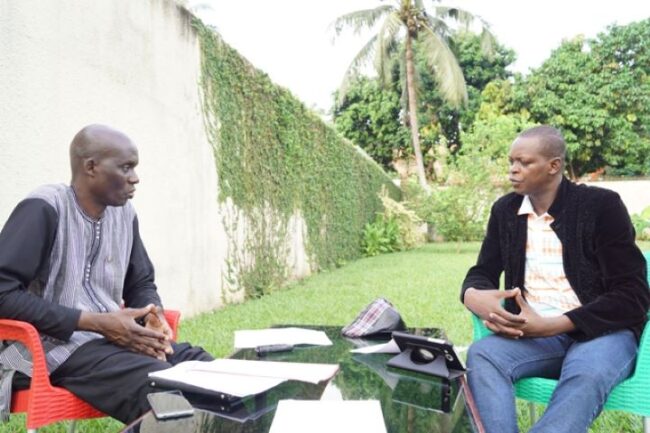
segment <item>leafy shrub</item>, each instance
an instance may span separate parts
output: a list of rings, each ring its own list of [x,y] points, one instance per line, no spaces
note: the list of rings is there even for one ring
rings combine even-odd
[[[423,244],[425,240],[424,234],[420,228],[423,223],[423,219],[419,218],[415,211],[409,208],[410,204],[405,201],[399,202],[391,198],[388,194],[386,189],[382,188],[379,197],[384,207],[384,211],[382,215],[385,219],[394,220],[397,224],[399,235],[399,241],[400,249],[410,249]]]
[[[448,241],[462,241],[481,240],[484,235],[491,205],[505,190],[505,163],[502,158],[495,160],[476,152],[458,155],[456,159],[449,164],[449,174],[444,183],[434,187],[430,195],[426,193],[413,183],[404,188],[407,199],[418,216],[433,227],[436,236]]]
[[[364,229],[362,241],[362,252],[367,256],[373,256],[384,253],[388,253],[413,248],[424,243],[424,235],[419,228],[423,222],[417,215],[415,211],[408,208],[408,203],[395,201],[388,194],[386,188],[382,188],[379,197],[384,207],[384,211],[378,214],[374,222],[367,224]]]
[[[644,209],[640,214],[635,214],[631,215],[631,219],[635,229],[636,235],[636,239],[645,241],[650,240],[650,206]]]
[[[398,224],[394,218],[387,218],[378,214],[374,222],[366,224],[363,232],[362,245],[362,252],[367,256],[374,256],[385,253],[399,251],[401,247]]]

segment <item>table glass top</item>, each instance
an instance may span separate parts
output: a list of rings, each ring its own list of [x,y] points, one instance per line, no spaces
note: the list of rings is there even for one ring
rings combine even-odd
[[[215,402],[213,398],[207,398],[185,393],[196,409],[192,417],[174,420],[158,421],[150,412],[133,425],[125,428],[124,433],[160,433],[172,432],[193,433],[268,433],[278,401],[284,399],[380,400],[387,433],[472,433],[477,431],[466,402],[461,379],[448,381],[428,375],[385,366],[392,354],[355,354],[349,352],[356,347],[381,343],[388,339],[349,339],[340,335],[340,327],[311,327],[307,328],[323,330],[333,342],[333,346],[299,346],[288,352],[272,353],[261,358],[251,349],[239,350],[230,357],[239,359],[297,362],[338,363],[341,369],[329,383],[312,384],[294,381],[288,381],[260,395],[245,398],[231,405]],[[438,329],[417,329],[409,332],[439,338],[443,336]]]

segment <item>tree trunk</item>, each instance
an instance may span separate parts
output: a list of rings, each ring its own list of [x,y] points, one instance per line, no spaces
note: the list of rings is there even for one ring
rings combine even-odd
[[[577,179],[574,167],[573,168],[573,163],[571,160],[568,165],[570,179],[573,181],[577,181]]]
[[[406,65],[406,82],[408,102],[409,112],[409,123],[411,131],[413,148],[416,165],[416,169],[419,182],[421,186],[425,191],[430,192],[424,169],[423,158],[419,140],[419,131],[417,115],[417,104],[414,79],[414,66],[412,42],[412,36],[407,32],[405,45]]]

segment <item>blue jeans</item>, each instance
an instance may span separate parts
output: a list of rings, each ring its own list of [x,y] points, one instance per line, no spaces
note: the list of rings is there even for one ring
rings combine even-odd
[[[495,335],[491,335],[471,345],[468,354],[468,382],[487,433],[518,433],[514,388],[513,384],[519,379],[529,377],[542,377],[558,379],[558,383],[544,414],[528,433],[575,433],[586,432],[593,421],[601,411],[608,396],[614,387],[629,376],[634,369],[638,346],[634,334],[628,330],[623,330],[583,342],[577,342],[566,334],[542,338],[526,338],[515,340]]]

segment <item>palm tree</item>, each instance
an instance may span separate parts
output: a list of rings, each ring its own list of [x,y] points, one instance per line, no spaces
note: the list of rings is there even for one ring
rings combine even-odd
[[[433,9],[433,14],[428,13],[421,0],[393,0],[394,5],[383,5],[373,9],[356,11],[337,18],[333,24],[337,36],[346,28],[351,27],[356,34],[365,28],[373,28],[382,18],[383,21],[378,31],[363,47],[355,57],[346,72],[339,88],[339,102],[343,102],[350,81],[358,75],[362,67],[373,57],[373,65],[382,84],[387,85],[391,83],[391,63],[403,41],[404,50],[398,58],[406,72],[402,87],[408,106],[408,116],[419,184],[429,192],[424,169],[423,158],[420,145],[417,115],[416,76],[414,60],[414,41],[439,83],[441,95],[453,106],[458,107],[467,102],[467,92],[462,71],[449,45],[449,41],[453,31],[445,20],[452,20],[466,28],[477,19],[482,28],[482,44],[484,52],[491,55],[494,39],[486,22],[468,12],[458,8],[436,5]]]

